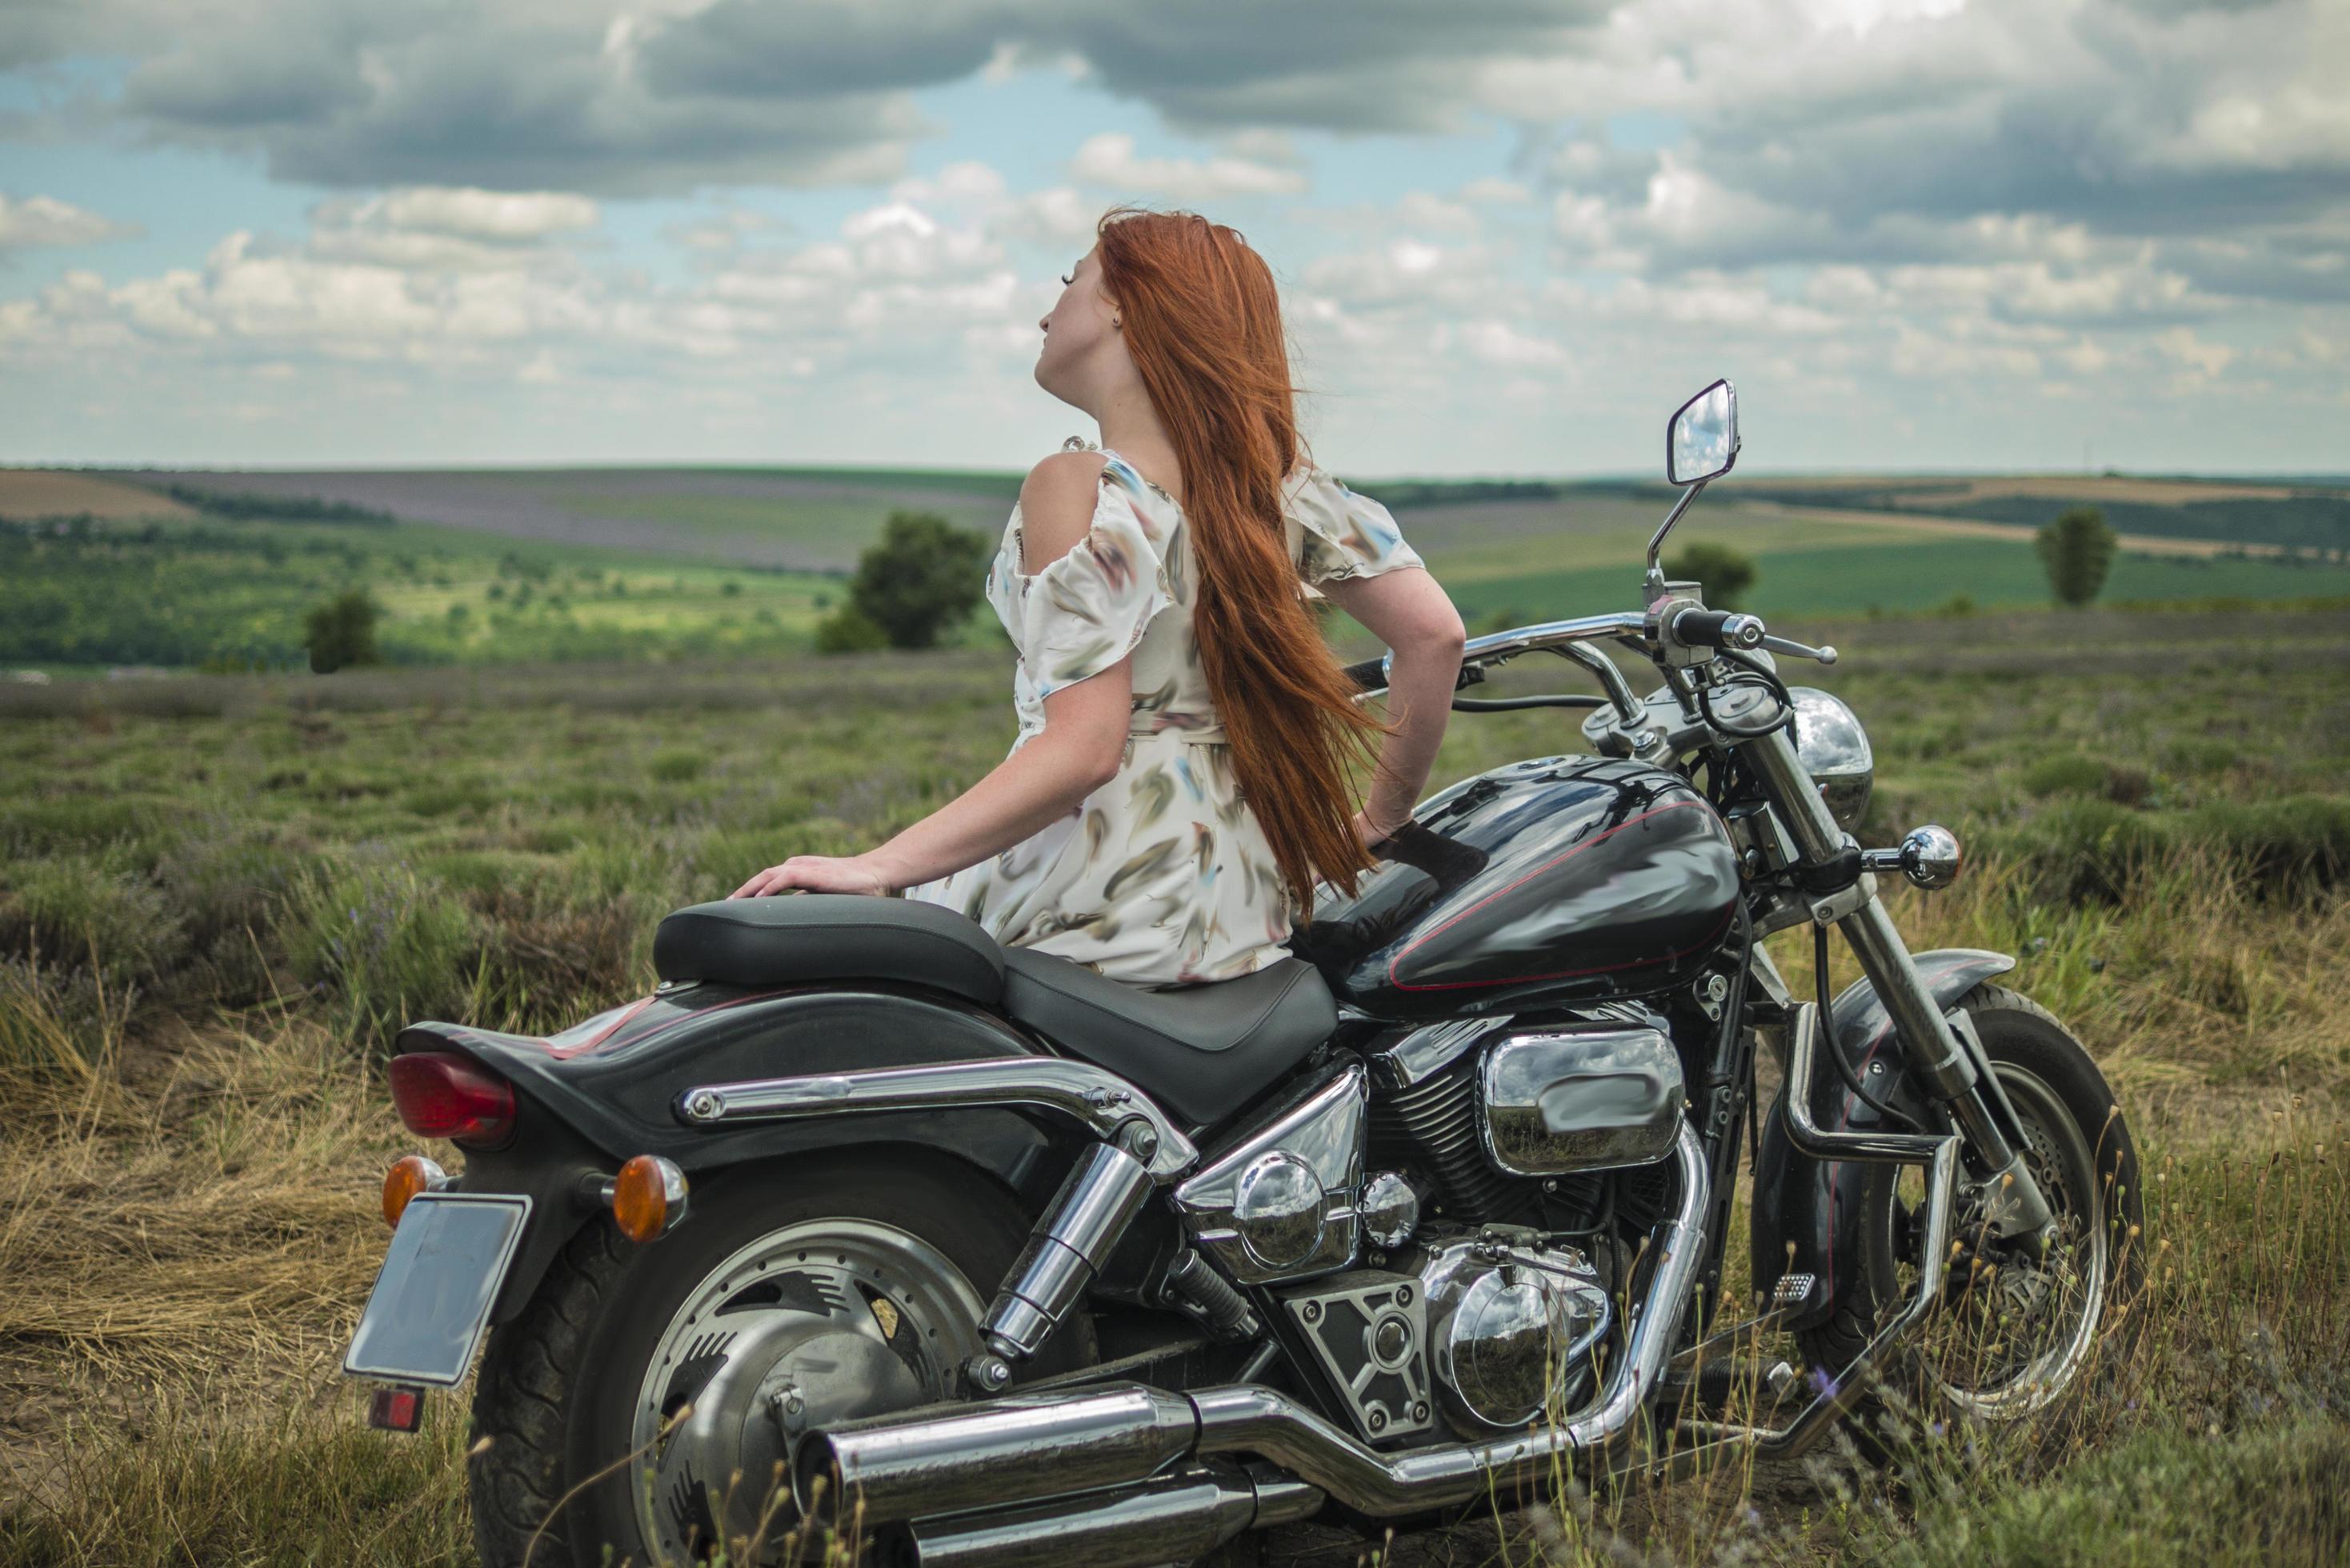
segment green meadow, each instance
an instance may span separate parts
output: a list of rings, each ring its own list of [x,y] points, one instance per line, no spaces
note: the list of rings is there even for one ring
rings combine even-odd
[[[999,527],[1017,475],[571,470],[430,476],[274,476],[280,497],[314,495],[396,522],[218,516],[164,501],[165,476],[0,475],[0,668],[51,676],[0,684],[0,1566],[472,1563],[461,1400],[440,1400],[420,1438],[368,1432],[336,1367],[381,1255],[380,1172],[408,1148],[382,1082],[390,1034],[422,1016],[544,1033],[647,991],[657,922],[791,853],[855,853],[980,778],[1012,740],[1009,651],[983,612],[938,652],[815,656],[811,632],[889,509],[929,504],[969,526]],[[1303,1563],[2337,1563],[2350,1547],[2350,578],[2314,540],[2282,560],[2198,535],[2198,554],[2125,547],[2096,608],[2055,612],[2025,538],[1888,513],[1721,485],[1679,535],[1753,555],[1752,607],[1844,659],[1788,671],[1851,702],[1877,750],[1866,842],[1940,820],[1969,846],[1968,874],[1946,894],[1896,896],[1911,942],[2015,952],[2013,984],[2065,1018],[2101,1062],[2136,1129],[2147,1174],[2148,1279],[2080,1395],[2008,1433],[1905,1427],[1878,1434],[1904,1460],[1889,1477],[1841,1441],[1804,1466],[1737,1465],[1651,1487],[1558,1488],[1534,1507],[1390,1545],[1310,1525],[1277,1536],[1267,1561]],[[1640,485],[1482,486],[1398,483],[1399,523],[1478,627],[1629,607],[1663,496]],[[1582,749],[1570,713],[1457,715],[1430,787],[1522,758]],[[380,603],[383,665],[317,677],[298,668],[307,608],[356,585]],[[1586,688],[1572,667],[1545,659],[1497,673],[1488,694]],[[2200,487],[2197,513],[2290,535],[2323,511],[2269,515]],[[1808,946],[1784,936],[1775,954],[1793,984],[1809,983]],[[1351,659],[1370,643],[1338,618],[1333,640]]]

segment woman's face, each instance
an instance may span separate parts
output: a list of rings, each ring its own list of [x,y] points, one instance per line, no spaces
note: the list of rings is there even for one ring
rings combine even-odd
[[[1052,309],[1038,322],[1045,335],[1034,377],[1042,388],[1065,401],[1090,412],[1100,406],[1107,391],[1135,372],[1119,330],[1111,324],[1116,306],[1101,291],[1101,277],[1097,253],[1090,249],[1063,278],[1064,289]]]

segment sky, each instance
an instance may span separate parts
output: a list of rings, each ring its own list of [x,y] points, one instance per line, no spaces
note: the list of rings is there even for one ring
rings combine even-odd
[[[1117,203],[1197,212],[1240,230],[1279,282],[1307,438],[1341,475],[1644,474],[1658,471],[1670,409],[1718,375],[1738,385],[1746,468],[2307,472],[2350,469],[2350,5],[2342,0],[8,0],[0,5],[0,462],[275,466],[677,462],[1026,467],[1093,423],[1035,385],[1039,319]]]

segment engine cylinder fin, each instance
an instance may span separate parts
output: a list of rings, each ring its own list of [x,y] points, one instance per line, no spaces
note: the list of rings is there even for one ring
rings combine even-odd
[[[1480,1141],[1473,1056],[1411,1088],[1375,1099],[1369,1115],[1373,1162],[1419,1166],[1437,1185],[1444,1211],[1451,1218],[1469,1222],[1518,1222],[1533,1214],[1534,1195],[1532,1184],[1503,1174],[1492,1167]]]

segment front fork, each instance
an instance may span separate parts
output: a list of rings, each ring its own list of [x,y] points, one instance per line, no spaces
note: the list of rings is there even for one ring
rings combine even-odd
[[[1763,780],[1802,858],[1794,869],[1805,885],[1815,919],[1840,929],[1890,1018],[1905,1063],[1922,1087],[1944,1106],[1962,1137],[1961,1157],[1970,1177],[1983,1197],[1987,1219],[1996,1235],[2034,1245],[2048,1233],[2052,1212],[2020,1151],[2021,1127],[1978,1036],[1963,1013],[1946,1017],[1922,980],[1898,929],[1877,898],[1873,875],[1861,867],[1858,847],[1837,826],[1806,771],[1784,726],[1743,744],[1741,754]]]

